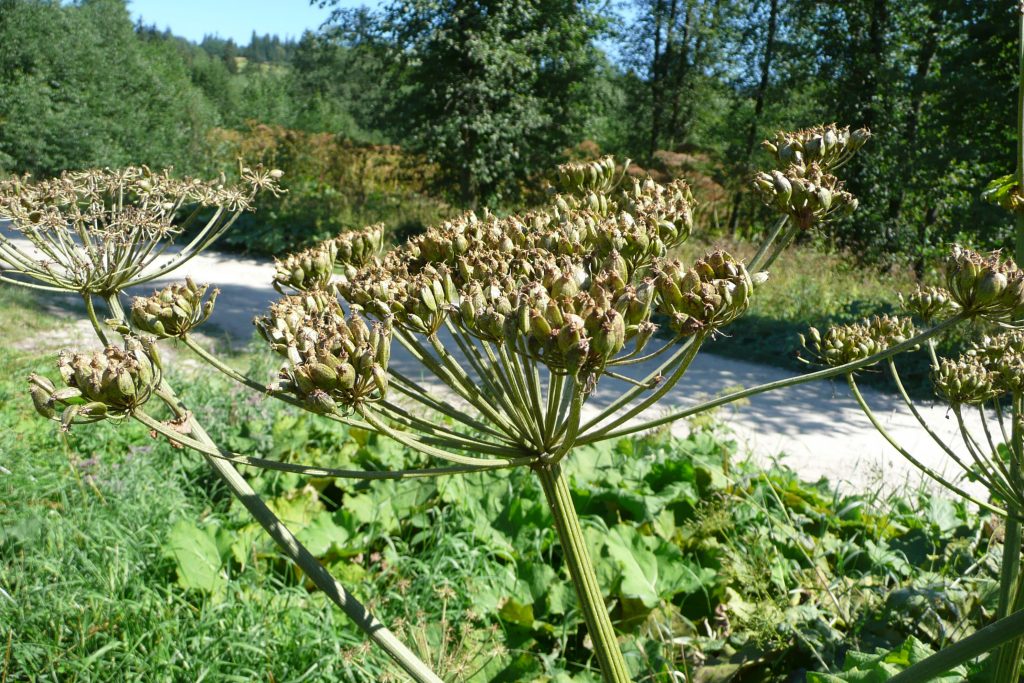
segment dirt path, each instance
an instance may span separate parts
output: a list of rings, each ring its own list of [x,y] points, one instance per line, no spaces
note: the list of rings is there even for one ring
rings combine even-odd
[[[863,491],[897,489],[905,485],[916,486],[922,481],[922,474],[899,455],[870,424],[842,382],[818,381],[759,395],[741,405],[725,406],[716,415],[731,429],[736,439],[758,459],[767,461],[782,454],[781,461],[810,481],[825,476],[844,488]],[[270,285],[274,265],[268,261],[211,253],[195,258],[171,276],[154,282],[157,287],[189,275],[198,282],[210,282],[222,289],[211,323],[234,344],[245,344],[253,334],[252,319],[278,296]],[[652,417],[740,385],[747,387],[788,377],[788,370],[734,360],[709,353],[699,355],[680,384],[641,417]],[[953,477],[958,470],[941,449],[926,435],[898,397],[864,388],[864,395],[891,434],[920,461]],[[956,424],[942,404],[919,406],[931,428],[949,443],[961,444]],[[623,391],[626,385],[605,377],[587,403],[587,415],[592,415]],[[419,365],[396,344],[391,363],[410,376],[420,377]],[[641,377],[653,368],[642,364],[630,373]],[[683,420],[673,426],[676,433],[685,433],[690,426]],[[980,418],[972,416],[971,430],[980,429]]]

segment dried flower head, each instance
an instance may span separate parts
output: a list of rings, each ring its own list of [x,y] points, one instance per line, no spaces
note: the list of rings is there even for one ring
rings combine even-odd
[[[1019,392],[1024,391],[1024,330],[1011,330],[992,337],[986,336],[971,345],[965,355],[980,362],[992,375],[994,388],[1001,393]]]
[[[914,337],[915,331],[912,321],[905,317],[881,315],[859,323],[829,327],[824,334],[812,326],[806,335],[800,334],[801,343],[817,362],[830,367],[834,367],[861,360],[882,352]]]
[[[58,357],[58,368],[66,388],[58,389],[47,378],[34,374],[30,376],[30,393],[37,411],[47,418],[57,419],[57,407],[64,407],[60,420],[65,431],[73,423],[92,422],[107,418],[120,418],[129,414],[147,401],[160,378],[160,364],[155,348],[149,340],[129,337],[123,347],[110,346],[91,354],[62,351]]]
[[[12,220],[13,227],[33,245],[27,249],[0,235],[0,272],[15,280],[33,279],[60,290],[107,295],[156,278],[191,258],[217,239],[240,212],[250,209],[256,192],[265,190],[276,193],[279,172],[241,168],[241,185],[230,185],[222,178],[211,181],[173,177],[169,171],[155,172],[144,166],[112,170],[69,171],[54,179],[33,181],[28,177],[0,182],[0,218]],[[204,208],[212,209],[208,223],[197,231],[197,235],[169,265],[145,272]]]
[[[174,337],[182,337],[206,321],[212,313],[219,290],[215,288],[207,300],[202,301],[210,285],[197,285],[190,277],[183,283],[175,283],[155,292],[148,297],[134,297],[130,313],[131,322],[136,329],[159,338]]]
[[[791,132],[778,131],[773,141],[765,140],[761,145],[772,154],[783,168],[790,165],[801,166],[816,164],[827,170],[833,170],[845,164],[871,137],[871,132],[864,128],[850,131],[849,127],[838,127],[834,123]]]
[[[985,256],[955,244],[946,263],[946,282],[953,299],[961,308],[965,314],[982,317],[994,322],[1004,322],[1018,320],[1024,313],[1024,274],[1011,259],[1003,259],[997,250]]]

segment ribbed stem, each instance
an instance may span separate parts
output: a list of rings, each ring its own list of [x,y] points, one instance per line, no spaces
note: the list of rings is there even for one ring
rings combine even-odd
[[[605,683],[629,683],[630,677],[605,605],[603,595],[597,580],[593,565],[572,499],[567,481],[559,465],[555,463],[540,465],[534,468],[540,481],[553,516],[562,547],[563,557],[577,592],[584,618]]]
[[[232,464],[224,460],[207,455],[206,459],[212,469],[228,486],[253,517],[316,586],[336,604],[374,643],[380,647],[417,683],[443,683],[441,679],[435,674],[340,583],[331,574],[295,537],[292,533],[264,502]],[[180,417],[189,416],[191,429],[199,442],[216,445],[165,382],[155,393]]]
[[[1018,612],[1024,607],[1024,589],[1020,558],[1021,553],[1022,529],[1018,516],[1021,510],[1015,502],[1007,501],[1009,516],[1006,521],[1000,577],[999,601],[997,618],[1001,619]],[[996,654],[997,659],[994,683],[1017,683],[1020,676],[1022,654],[1024,650],[1024,639],[1019,637],[1004,644]],[[1020,469],[1021,455],[1024,450],[1024,436],[1021,429],[1021,419],[1022,399],[1020,394],[1015,394],[1012,401],[1011,432],[1010,485],[1016,493],[1020,491],[1022,478]]]

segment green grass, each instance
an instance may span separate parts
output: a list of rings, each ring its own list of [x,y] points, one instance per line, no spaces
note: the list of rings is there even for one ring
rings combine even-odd
[[[598,564],[598,575],[637,681],[667,681],[682,671],[708,680],[799,681],[803,671],[837,669],[849,649],[935,648],[969,633],[991,618],[999,544],[990,545],[992,520],[971,514],[964,506],[912,490],[892,499],[836,495],[827,481],[806,485],[785,469],[755,467],[739,458],[727,434],[700,427],[687,439],[656,437],[581,449],[571,457],[571,489]],[[77,426],[66,439],[32,411],[23,379],[30,370],[55,376],[51,360],[6,344],[0,350],[0,420],[0,645],[0,680],[67,681],[280,681],[387,680],[390,669],[377,652],[365,650],[354,628],[295,572],[194,454],[156,442],[135,424]],[[431,481],[359,484],[272,474],[252,475],[251,482],[315,553],[373,609],[454,681],[596,681],[591,656],[543,496],[527,470]],[[286,460],[345,467],[397,467],[422,461],[392,442],[293,412],[199,370],[175,372],[173,378],[218,442],[235,450]],[[37,312],[34,299],[6,297],[2,309],[23,324],[14,335],[48,334],[58,323]]]

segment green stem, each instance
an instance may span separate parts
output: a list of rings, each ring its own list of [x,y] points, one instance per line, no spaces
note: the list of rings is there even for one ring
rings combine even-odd
[[[250,486],[245,478],[228,462],[219,458],[206,456],[209,464],[214,471],[228,486],[253,517],[317,587],[322,591],[372,640],[379,646],[417,683],[442,683],[441,679],[337,581],[299,541]],[[214,443],[167,384],[163,383],[156,393],[179,417],[189,416],[191,429],[201,443],[212,446]]]
[[[1002,618],[1019,613],[1024,605],[1024,589],[1022,591],[1021,556],[1022,526],[1017,516],[1022,512],[1015,501],[1006,501],[1011,517],[1006,520],[1003,545],[1003,555],[1000,572],[999,600],[997,618]],[[1019,680],[1024,639],[1019,637],[1004,644],[998,652],[994,679],[995,683],[1015,683]],[[1018,493],[1021,487],[1020,455],[1024,436],[1020,425],[1022,402],[1021,394],[1014,394],[1012,402],[1011,427],[1011,449],[1014,455],[1010,459],[1011,468],[1009,485]],[[1001,457],[996,453],[995,458]]]
[[[889,679],[888,683],[920,683],[932,680],[942,674],[985,653],[990,651],[1002,644],[1024,634],[1024,611],[1018,611],[1010,616],[999,620],[951,646],[945,648]]]
[[[1024,189],[1024,11],[1018,6],[1018,97],[1016,165],[1015,174],[1018,189]],[[1024,262],[1024,214],[1017,210],[1016,215],[1015,248],[1015,260],[1019,263]]]
[[[1000,516],[1006,516],[1005,512],[996,507],[976,499],[966,492],[933,471],[918,460],[897,442],[893,436],[884,427],[870,408],[859,389],[852,374],[848,374],[847,381],[852,393],[859,406],[875,428],[902,456],[923,473],[954,493],[982,508]]]
[[[590,555],[571,496],[567,480],[559,464],[538,464],[534,469],[539,478],[552,514],[561,543],[564,559],[579,598],[583,615],[605,683],[629,683],[630,677],[605,605],[603,595],[597,580]]]
[[[760,246],[753,258],[748,262],[747,267],[750,272],[758,272],[760,264],[767,254],[771,246],[779,236],[787,222],[789,217],[788,215],[783,215],[777,221],[772,230],[764,241]]]
[[[297,463],[289,463],[245,455],[223,450],[216,446],[203,443],[175,431],[142,411],[138,410],[131,414],[136,420],[175,443],[180,444],[205,455],[217,458],[241,465],[254,467],[260,469],[287,472],[318,478],[340,478],[362,480],[380,480],[420,478],[479,472],[501,469],[527,463],[530,459],[525,459],[520,463],[507,463],[483,465],[461,465],[448,467],[401,470],[350,470],[334,468],[323,468]]]
[[[585,433],[578,441],[578,446],[616,438],[644,431],[745,398],[762,393],[821,379],[827,379],[843,375],[877,363],[904,352],[913,350],[925,340],[934,337],[966,319],[965,315],[957,314],[932,328],[888,349],[863,359],[842,365],[767,383],[721,396],[684,409],[671,412],[662,417],[615,430],[597,436]],[[596,420],[591,420],[583,429],[593,424]]]
[[[104,346],[108,346],[109,342],[104,329],[98,318],[91,293],[84,293],[83,298],[85,305],[87,314],[96,334]]]

